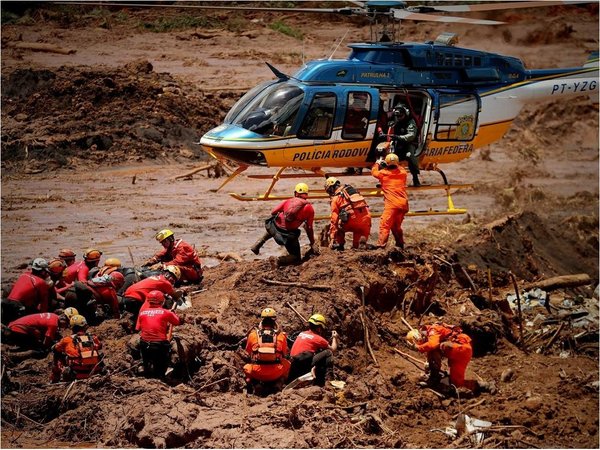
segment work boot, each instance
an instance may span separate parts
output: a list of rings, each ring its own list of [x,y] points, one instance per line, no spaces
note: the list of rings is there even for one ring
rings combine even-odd
[[[251,247],[251,251],[256,255],[258,255],[260,251],[260,249],[271,237],[271,235],[267,232]]]
[[[416,187],[420,187],[421,185],[420,181],[419,180],[418,175],[414,174],[412,178],[413,178],[413,186]]]
[[[296,257],[297,256],[291,255],[284,255],[286,256],[282,256],[278,257],[277,261],[277,265],[280,266],[285,266],[299,263],[301,260]]]
[[[364,250],[365,250],[368,248],[367,243],[367,238],[364,236],[362,236],[359,241],[359,245],[358,248]]]

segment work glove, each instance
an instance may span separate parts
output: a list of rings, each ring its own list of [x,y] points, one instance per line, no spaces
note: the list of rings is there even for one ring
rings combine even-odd
[[[316,242],[312,244],[311,243],[311,248],[313,252],[317,255],[320,255],[320,250],[319,246]]]
[[[406,154],[406,157],[410,157],[411,155],[410,151],[409,153],[408,151]]]
[[[381,158],[376,161],[376,164],[381,167],[386,165],[384,164],[386,164],[384,159]]]

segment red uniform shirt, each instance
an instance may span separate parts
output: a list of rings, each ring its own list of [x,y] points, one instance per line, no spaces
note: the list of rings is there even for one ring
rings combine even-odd
[[[299,201],[306,201],[297,197],[293,197],[282,202],[272,210],[271,215],[278,213],[275,223],[280,228],[288,230],[296,230],[301,226],[303,222],[306,222],[308,228],[312,228],[314,219],[315,212],[313,206],[307,202],[302,209],[295,214],[295,220],[291,221],[287,221],[285,218],[285,213]]]
[[[63,282],[68,285],[72,284],[74,281],[78,281],[85,282],[88,278],[89,268],[84,261],[79,261],[69,266],[64,270],[63,275]]]
[[[327,340],[321,336],[310,330],[308,330],[300,333],[296,339],[291,349],[290,356],[294,356],[303,352],[308,351],[314,353],[316,353],[329,347],[329,344]]]
[[[164,294],[174,296],[174,289],[172,284],[162,275],[157,276],[152,276],[133,284],[125,291],[124,296],[136,299],[142,302],[144,302],[148,293],[154,290],[159,290]]]
[[[167,340],[168,324],[179,325],[180,321],[177,315],[171,311],[160,307],[148,307],[140,312],[137,321],[136,330],[141,331],[140,336],[142,340],[149,342],[163,341]]]
[[[28,271],[20,276],[15,283],[8,297],[9,300],[18,301],[28,308],[36,308],[41,312],[48,312],[49,287],[44,279],[35,275],[30,271]]]
[[[95,297],[100,303],[109,305],[115,318],[119,318],[119,306],[116,291],[112,284],[112,282],[108,276],[104,276],[102,277],[97,277],[87,282],[88,286],[95,292]]]
[[[53,313],[37,313],[24,316],[10,323],[8,326],[13,332],[34,336],[41,341],[43,337],[54,339],[58,331],[58,326],[59,316]]]
[[[178,238],[170,249],[164,249],[158,252],[154,255],[154,259],[167,265],[186,266],[192,267],[195,266],[201,267],[201,261],[195,249],[189,244]]]

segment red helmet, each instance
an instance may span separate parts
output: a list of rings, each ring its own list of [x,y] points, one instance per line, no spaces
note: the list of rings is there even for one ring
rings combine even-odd
[[[151,291],[147,294],[146,299],[151,305],[161,305],[163,304],[165,299],[164,294],[160,291],[156,290],[152,290],[154,291]]]
[[[73,251],[73,250],[67,248],[65,249],[61,249],[58,255],[59,258],[64,259],[73,259],[77,256],[76,255]]]
[[[114,272],[110,273],[109,277],[115,289],[118,290],[124,285],[125,281],[124,275],[121,273],[115,270]]]

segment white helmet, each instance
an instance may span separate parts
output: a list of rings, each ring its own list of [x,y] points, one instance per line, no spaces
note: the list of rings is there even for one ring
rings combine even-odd
[[[33,260],[32,265],[32,269],[40,271],[41,270],[48,269],[48,264],[46,260],[42,258],[37,258]]]

